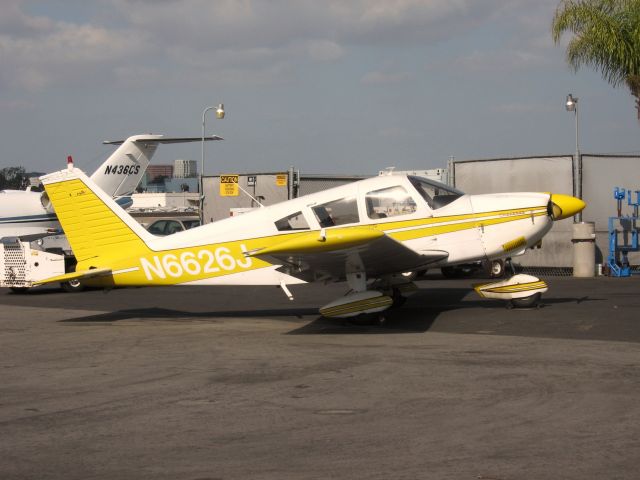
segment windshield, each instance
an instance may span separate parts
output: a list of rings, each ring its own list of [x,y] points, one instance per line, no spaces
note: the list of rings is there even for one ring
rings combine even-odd
[[[425,178],[414,176],[407,176],[412,184],[432,209],[437,209],[452,202],[464,194],[464,193],[454,188],[435,181],[429,180]]]

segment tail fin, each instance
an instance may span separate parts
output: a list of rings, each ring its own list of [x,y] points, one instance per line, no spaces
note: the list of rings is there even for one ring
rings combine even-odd
[[[157,148],[159,143],[178,143],[202,141],[202,137],[186,138],[171,138],[160,135],[147,134],[132,136],[125,140],[115,141],[105,141],[104,144],[113,145],[120,145],[98,169],[91,175],[91,179],[109,196],[116,197],[131,194],[138,185],[148,166]],[[204,137],[204,140],[223,140],[217,136]]]
[[[153,141],[163,136],[161,135],[136,135],[128,138],[121,142],[104,142],[108,144],[121,144],[90,177],[108,196],[117,197],[131,194],[138,185],[148,166],[159,144]]]
[[[121,208],[117,204],[110,196],[103,191],[79,169],[71,168],[46,175],[41,179],[73,251],[79,263],[91,260],[91,266],[105,265],[104,261],[130,255],[141,254],[149,250],[148,243],[154,237]],[[79,265],[80,269],[88,265]]]

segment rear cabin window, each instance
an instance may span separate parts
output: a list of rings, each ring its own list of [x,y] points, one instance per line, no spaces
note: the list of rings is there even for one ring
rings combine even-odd
[[[310,228],[306,220],[300,211],[279,219],[274,223],[278,231],[306,230]]]
[[[370,219],[376,219],[392,217],[414,213],[417,208],[415,201],[401,185],[368,192],[366,195],[365,200],[367,210],[367,214]]]
[[[321,227],[327,227],[355,223],[359,222],[359,218],[356,197],[350,197],[329,202],[313,207],[312,209]]]

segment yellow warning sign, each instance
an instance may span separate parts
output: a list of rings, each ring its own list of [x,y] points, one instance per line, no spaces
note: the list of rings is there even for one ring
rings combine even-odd
[[[239,175],[220,175],[220,196],[238,196],[239,194],[238,181],[239,183]]]
[[[287,186],[287,179],[288,175],[284,174],[280,174],[276,175],[276,185],[279,186]]]

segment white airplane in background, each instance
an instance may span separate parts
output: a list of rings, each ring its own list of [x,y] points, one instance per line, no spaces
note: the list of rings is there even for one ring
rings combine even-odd
[[[586,206],[583,201],[570,196],[545,193],[515,193],[467,195],[437,182],[406,175],[376,177],[290,200],[168,236],[156,237],[145,230],[81,171],[72,167],[41,178],[78,261],[76,272],[52,277],[36,283],[40,284],[80,279],[84,284],[104,287],[176,285],[277,285],[292,299],[287,286],[314,281],[346,280],[351,290],[347,295],[320,308],[320,314],[330,317],[347,317],[380,312],[401,301],[404,293],[417,288],[397,273],[518,255],[539,243],[555,221],[573,216]],[[546,290],[545,282],[531,280],[508,288],[529,295]]]
[[[123,141],[105,141],[104,144],[113,145],[120,145],[90,177],[93,182],[109,196],[114,197],[122,207],[131,205],[130,195],[138,185],[160,143],[176,143],[202,141],[202,137],[190,138],[170,138],[159,135],[148,134],[132,136]],[[51,203],[45,193],[27,190],[1,190],[0,195],[0,239],[7,237],[17,237],[23,240],[34,240],[45,235],[59,232],[61,228]],[[205,140],[222,140],[217,136],[205,137]]]

